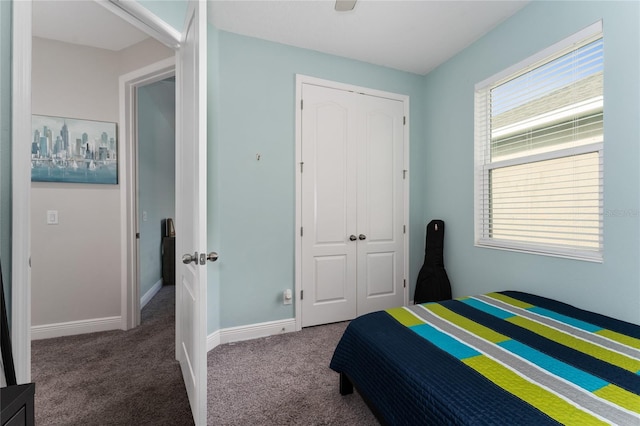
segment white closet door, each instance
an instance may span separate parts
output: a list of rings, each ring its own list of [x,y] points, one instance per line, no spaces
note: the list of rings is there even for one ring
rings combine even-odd
[[[303,107],[302,112],[302,157],[303,167],[301,188],[302,222],[301,255],[302,292],[302,327],[352,319],[356,316],[356,257],[357,241],[351,241],[350,236],[356,232],[356,147],[356,98],[349,92],[304,84],[302,90]]]
[[[301,239],[302,327],[352,319],[365,313],[402,305],[404,301],[404,191],[403,179],[404,151],[404,105],[401,101],[308,84],[302,84],[302,133],[301,214],[303,235]]]
[[[404,218],[403,181],[404,128],[403,123],[404,107],[401,101],[364,95],[358,95],[357,177],[357,225],[358,229],[357,270],[357,315],[397,306],[404,304],[404,246],[403,223]]]

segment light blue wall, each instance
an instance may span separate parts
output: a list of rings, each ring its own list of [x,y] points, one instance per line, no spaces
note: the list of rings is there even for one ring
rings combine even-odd
[[[523,290],[558,299],[585,308],[640,324],[640,149],[640,2],[556,2],[536,1],[448,62],[427,75],[424,93],[426,102],[423,116],[426,140],[425,165],[426,175],[424,199],[427,216],[446,220],[445,262],[455,296],[507,289]],[[474,131],[473,122],[474,84],[601,19],[604,24],[605,73],[604,90],[605,137],[604,160],[604,263],[601,264],[473,247],[473,202]]]
[[[139,180],[138,191],[140,234],[140,293],[141,297],[162,278],[161,249],[161,223],[163,219],[175,217],[175,80],[169,79],[138,88],[138,136],[139,146],[138,167]],[[146,211],[146,221],[142,216]]]
[[[186,0],[138,0],[136,1],[160,18],[177,30],[182,31],[187,11],[188,4]]]
[[[12,1],[0,1],[0,256],[2,268],[2,276],[6,297],[8,318],[12,318],[10,312],[11,304],[11,231],[12,227],[11,216],[12,209],[11,186],[11,53],[12,34],[11,29],[11,20]]]
[[[410,96],[411,199],[410,218],[411,252],[409,281],[414,282],[423,257],[425,217],[422,210],[424,205],[423,91],[424,77],[364,63],[220,31],[218,37],[218,93],[213,96],[215,104],[209,106],[215,111],[214,136],[210,135],[210,146],[213,145],[215,171],[210,184],[218,204],[213,222],[220,223],[218,244],[221,256],[219,266],[220,327],[224,328],[295,317],[293,305],[282,305],[282,290],[294,287],[295,163],[295,73],[403,94]],[[210,82],[217,72],[210,69]],[[261,161],[256,161],[256,153],[261,153]]]

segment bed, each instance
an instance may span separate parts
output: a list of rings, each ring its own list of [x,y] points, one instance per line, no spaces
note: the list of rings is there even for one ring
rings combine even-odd
[[[340,374],[340,393],[352,393],[354,385],[381,423],[393,425],[457,424],[535,425],[558,424],[588,425],[593,424],[640,425],[640,326],[576,308],[560,302],[523,292],[505,291],[432,303],[396,308],[360,316],[349,324],[335,350],[330,367]]]

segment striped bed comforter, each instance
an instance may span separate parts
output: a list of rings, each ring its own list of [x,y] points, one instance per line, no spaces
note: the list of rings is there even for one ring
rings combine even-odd
[[[336,349],[331,364],[331,369],[346,374],[383,422],[390,424],[505,424],[640,425],[640,327],[545,298],[521,292],[506,291],[434,303],[395,308],[362,316],[350,323]]]

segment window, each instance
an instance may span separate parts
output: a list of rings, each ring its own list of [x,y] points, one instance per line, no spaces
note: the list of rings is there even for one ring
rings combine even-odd
[[[597,23],[531,58],[477,85],[475,96],[475,245],[598,261],[602,261],[603,229],[603,46],[601,23]]]

